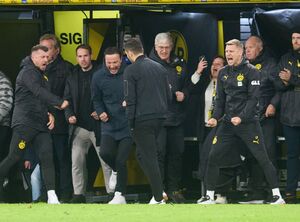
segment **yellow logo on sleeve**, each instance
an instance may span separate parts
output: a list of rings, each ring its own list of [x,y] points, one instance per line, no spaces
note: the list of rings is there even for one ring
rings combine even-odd
[[[26,146],[26,142],[23,140],[21,140],[18,145],[19,149],[21,149],[21,150],[25,148]]]
[[[213,139],[212,144],[216,144],[217,142],[217,137],[216,135]]]
[[[44,79],[47,81],[48,81],[48,77],[45,75],[43,75]]]
[[[237,80],[241,82],[242,81],[244,80],[244,76],[241,72],[237,77]]]

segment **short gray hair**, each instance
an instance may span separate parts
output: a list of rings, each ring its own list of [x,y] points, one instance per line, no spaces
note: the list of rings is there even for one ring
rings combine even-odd
[[[240,40],[236,39],[233,39],[225,43],[226,46],[231,45],[235,45],[237,47],[242,49],[243,51],[244,47],[243,44]]]
[[[167,41],[171,46],[172,48],[173,46],[173,39],[170,33],[169,32],[165,32],[163,33],[158,33],[155,38],[155,45],[156,45],[163,41]]]

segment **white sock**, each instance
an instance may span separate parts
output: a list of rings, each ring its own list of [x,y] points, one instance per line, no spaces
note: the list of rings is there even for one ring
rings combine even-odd
[[[277,195],[278,196],[281,198],[282,198],[279,188],[274,188],[273,190],[272,188],[272,192],[273,196]]]
[[[55,190],[48,190],[47,193],[48,197],[51,195],[55,195],[56,196]]]
[[[212,201],[213,199],[214,201],[214,195],[215,191],[213,191],[207,190],[206,195],[208,195]]]

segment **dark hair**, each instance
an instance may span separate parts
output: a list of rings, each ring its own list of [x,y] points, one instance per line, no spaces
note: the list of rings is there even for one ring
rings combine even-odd
[[[223,62],[224,67],[227,63],[226,59],[222,56],[221,55],[217,55],[213,57],[212,61],[213,61],[218,58],[222,60]]]
[[[140,40],[141,39],[136,38],[132,38],[128,40],[124,43],[124,49],[130,51],[134,54],[136,55],[140,53],[144,53],[143,45],[142,44]]]
[[[76,55],[79,48],[80,49],[84,49],[88,50],[90,55],[92,54],[92,49],[89,45],[85,44],[79,44],[81,45],[77,46],[76,51]]]
[[[108,55],[118,54],[120,57],[121,59],[122,55],[121,49],[120,51],[117,47],[109,47],[105,49],[104,54],[104,58],[107,54]]]
[[[48,50],[48,48],[46,46],[40,45],[39,44],[34,46],[31,48],[31,53],[36,51],[41,50],[45,52],[49,51]]]
[[[56,36],[57,35],[51,34],[43,34],[45,35],[41,36],[39,40],[40,42],[44,40],[51,40],[54,42],[54,46],[57,50],[57,48],[61,49],[60,41],[59,40]]]

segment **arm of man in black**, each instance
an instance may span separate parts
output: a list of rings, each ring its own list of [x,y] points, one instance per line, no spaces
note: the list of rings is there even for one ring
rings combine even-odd
[[[68,101],[69,102],[69,106],[66,108],[64,112],[65,112],[65,117],[68,123],[71,116],[75,116],[73,104],[72,100],[71,87],[71,78],[70,74],[67,78],[65,87],[64,92],[64,99]]]
[[[41,85],[40,75],[42,74],[38,73],[34,70],[30,71],[32,72],[27,72],[28,74],[22,76],[23,79],[22,80],[24,84],[33,94],[35,96],[41,100],[42,101],[48,104],[48,105],[61,107],[64,101],[62,99],[48,91],[48,90]]]
[[[213,118],[217,120],[219,120],[223,117],[224,113],[226,100],[226,96],[223,85],[223,78],[225,82],[227,78],[227,77],[224,71],[221,71],[218,77],[217,84],[217,89],[216,102],[212,117]]]
[[[124,93],[126,104],[126,111],[129,122],[130,128],[134,128],[135,115],[136,107],[136,83],[136,79],[134,73],[130,71],[130,66],[126,68],[124,74]]]

